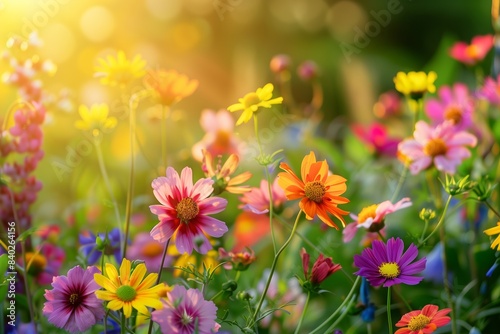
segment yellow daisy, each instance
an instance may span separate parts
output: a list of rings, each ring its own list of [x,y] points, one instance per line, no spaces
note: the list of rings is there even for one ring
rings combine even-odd
[[[142,263],[136,266],[135,269],[131,270],[131,261],[124,258],[122,262],[118,273],[117,269],[112,265],[108,263],[105,266],[105,275],[99,274],[94,274],[94,279],[97,284],[104,288],[104,290],[99,290],[95,292],[97,298],[108,302],[106,308],[117,311],[122,309],[126,318],[130,317],[132,313],[132,307],[137,310],[140,314],[149,315],[147,307],[151,307],[155,309],[162,309],[162,303],[160,299],[160,294],[164,289],[164,284],[154,285],[157,279],[158,274],[153,273],[144,278],[147,271],[146,266]]]
[[[79,108],[79,113],[82,119],[75,122],[75,127],[81,130],[86,131],[90,131],[92,135],[96,137],[103,133],[107,132],[115,127],[117,123],[117,119],[114,117],[108,117],[109,109],[107,104],[94,104],[89,108],[83,104]]]
[[[105,85],[114,86],[120,85],[121,86],[125,86],[129,84],[134,80],[143,77],[146,73],[145,68],[146,62],[140,55],[136,55],[131,61],[127,59],[123,51],[119,51],[116,57],[111,56],[107,56],[106,59],[98,58],[99,65],[96,68],[95,76],[101,78],[101,83]]]
[[[437,78],[437,74],[432,71],[427,74],[421,71],[417,72],[412,71],[408,73],[400,72],[393,78],[395,84],[396,90],[413,99],[420,99],[426,92],[433,93],[437,90],[434,83]]]
[[[498,223],[497,221],[497,226],[495,227],[484,230],[485,231],[483,232],[489,236],[491,236],[495,234],[499,234],[498,235],[491,245],[492,250],[493,249],[497,248],[498,251],[500,251],[500,220]]]
[[[281,104],[284,98],[280,97],[272,99],[274,87],[270,82],[263,87],[256,90],[256,92],[251,92],[247,94],[242,98],[238,99],[239,103],[233,104],[227,108],[231,113],[236,111],[243,110],[243,112],[239,119],[237,120],[236,125],[248,122],[252,118],[253,114],[257,112],[260,107],[269,108],[274,104]]]

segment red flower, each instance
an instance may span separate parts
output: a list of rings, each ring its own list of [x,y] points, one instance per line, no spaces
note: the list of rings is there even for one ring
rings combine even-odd
[[[432,333],[439,327],[444,326],[450,322],[450,317],[446,316],[452,309],[448,308],[442,310],[438,310],[438,306],[429,304],[424,306],[422,310],[417,310],[406,313],[396,325],[398,327],[404,327],[397,330],[394,334],[427,334]]]
[[[313,284],[313,286],[317,286],[322,283],[325,279],[335,272],[342,268],[340,264],[334,264],[331,257],[325,258],[323,254],[320,254],[313,266],[310,275],[309,272],[309,268],[310,256],[303,247],[301,251],[302,262],[304,273],[305,279]]]

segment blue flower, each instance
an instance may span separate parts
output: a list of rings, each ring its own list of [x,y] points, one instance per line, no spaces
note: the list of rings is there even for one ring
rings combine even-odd
[[[121,263],[122,259],[121,254],[120,231],[117,227],[106,233],[99,233],[97,236],[91,232],[79,235],[79,240],[81,245],[80,250],[87,259],[88,265],[93,265],[98,261],[102,253],[106,255],[113,255],[117,263]]]

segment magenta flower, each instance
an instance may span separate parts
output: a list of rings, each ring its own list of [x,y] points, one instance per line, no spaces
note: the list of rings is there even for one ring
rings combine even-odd
[[[243,210],[257,214],[263,214],[269,212],[269,189],[267,180],[261,180],[260,187],[258,188],[253,188],[248,192],[244,193],[240,200],[244,204],[240,205]],[[279,211],[287,200],[284,191],[278,184],[278,179],[275,179],[271,187],[272,196],[273,202],[273,207],[275,211]]]
[[[358,215],[350,214],[351,218],[355,221],[347,225],[343,231],[343,241],[348,242],[352,240],[356,234],[357,230],[362,227],[366,229],[369,232],[379,232],[385,225],[384,223],[386,215],[407,207],[412,205],[410,198],[404,198],[394,204],[389,201],[385,201],[379,204],[374,204],[362,209]]]
[[[448,86],[443,86],[439,89],[438,94],[441,100],[433,99],[426,100],[425,108],[427,114],[434,124],[438,124],[447,121],[451,121],[459,130],[465,130],[469,128],[472,123],[472,114],[474,110],[474,102],[469,93],[467,86],[461,83],[457,83],[451,88]]]
[[[426,261],[426,257],[414,262],[418,255],[418,248],[412,243],[404,254],[404,242],[399,238],[391,238],[385,243],[378,240],[373,241],[372,248],[368,248],[364,249],[361,255],[354,255],[354,263],[359,269],[355,274],[366,278],[372,286],[377,287],[382,285],[388,287],[398,284],[417,285],[424,277],[412,276],[421,272],[425,269]]]
[[[478,98],[486,99],[490,104],[500,108],[500,74],[495,82],[494,78],[488,77],[486,78],[483,87],[481,87],[477,93]]]
[[[445,122],[433,128],[423,121],[418,121],[415,126],[414,138],[408,139],[400,143],[398,147],[399,152],[410,162],[410,170],[412,174],[418,174],[419,172],[428,168],[433,164],[439,170],[450,174],[454,174],[458,165],[465,159],[470,157],[471,153],[465,146],[475,147],[477,143],[477,137],[464,131],[458,131],[451,122]]]
[[[159,242],[152,238],[150,234],[146,232],[143,232],[136,235],[131,246],[127,250],[127,259],[134,260],[143,260],[148,272],[158,272],[160,268],[161,261],[165,247],[164,242],[163,244]],[[164,267],[168,267],[171,263],[172,257],[167,254],[164,264]]]
[[[160,325],[161,333],[168,334],[174,333],[179,334],[190,334],[194,333],[205,334],[209,334],[218,331],[220,325],[215,322],[216,316],[217,308],[212,301],[206,301],[200,291],[192,288],[187,290],[182,286],[176,285],[173,290],[167,293],[167,298],[163,300],[163,309],[152,311],[152,319]]]
[[[383,118],[400,115],[403,111],[401,97],[397,92],[393,91],[387,91],[379,96],[378,101],[374,104],[373,109],[374,115],[380,118]]]
[[[173,237],[179,253],[192,253],[193,248],[198,252],[204,254],[213,248],[204,233],[214,237],[220,237],[229,230],[225,223],[207,215],[221,212],[226,208],[227,200],[217,197],[209,197],[213,191],[213,180],[208,178],[202,178],[193,185],[191,168],[185,167],[182,171],[180,176],[171,166],[166,169],[166,177],[159,177],[152,181],[153,193],[161,205],[150,205],[151,212],[158,216],[159,222],[150,232],[151,236],[156,240],[162,243]]]
[[[242,144],[234,134],[234,120],[229,111],[223,109],[217,112],[207,109],[201,113],[200,123],[205,133],[204,138],[192,146],[192,154],[195,159],[202,162],[203,157],[202,150],[205,149],[214,157],[221,155],[225,155],[234,154],[239,155],[241,150]]]
[[[473,65],[480,61],[484,59],[487,54],[493,46],[494,42],[494,35],[485,35],[483,36],[477,36],[473,38],[470,45],[464,42],[458,42],[454,44],[450,50],[451,57],[467,65]]]
[[[390,138],[385,127],[381,124],[375,123],[365,128],[359,125],[354,125],[352,129],[355,135],[361,140],[369,146],[371,151],[378,155],[383,155],[392,157],[396,157],[398,143],[401,141],[398,139]]]
[[[53,278],[52,284],[53,290],[45,290],[45,295],[46,301],[43,308],[43,314],[47,317],[49,322],[60,328],[62,328],[71,333],[83,332],[90,328],[103,318],[105,313],[102,303],[96,296],[94,292],[101,287],[93,279],[95,273],[101,273],[96,267],[89,267],[85,270],[78,265],[68,271],[67,276],[62,275]]]

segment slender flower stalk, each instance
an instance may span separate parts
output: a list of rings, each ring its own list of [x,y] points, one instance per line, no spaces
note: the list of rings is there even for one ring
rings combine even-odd
[[[298,213],[291,232],[288,239],[285,242],[277,252],[274,257],[271,267],[270,272],[263,291],[257,306],[252,317],[251,316],[250,322],[248,325],[249,329],[253,327],[255,323],[257,318],[270,285],[274,272],[276,268],[277,262],[281,254],[287,247],[295,234],[296,229],[298,225],[299,220],[302,213],[302,209]]]
[[[452,197],[450,194],[446,202],[442,213],[440,219],[436,225],[436,226],[426,238],[419,242],[418,247],[419,248],[428,240],[433,236],[436,231],[438,231],[441,226],[443,223],[444,222],[447,211],[452,198]]]
[[[387,316],[388,322],[389,334],[393,334],[392,316],[391,313],[391,286],[389,286],[387,290]]]
[[[304,306],[303,310],[295,331],[295,332],[293,333],[298,334],[300,333],[300,329],[304,319],[305,314],[307,310],[309,304],[311,292],[309,290],[307,296]]]

